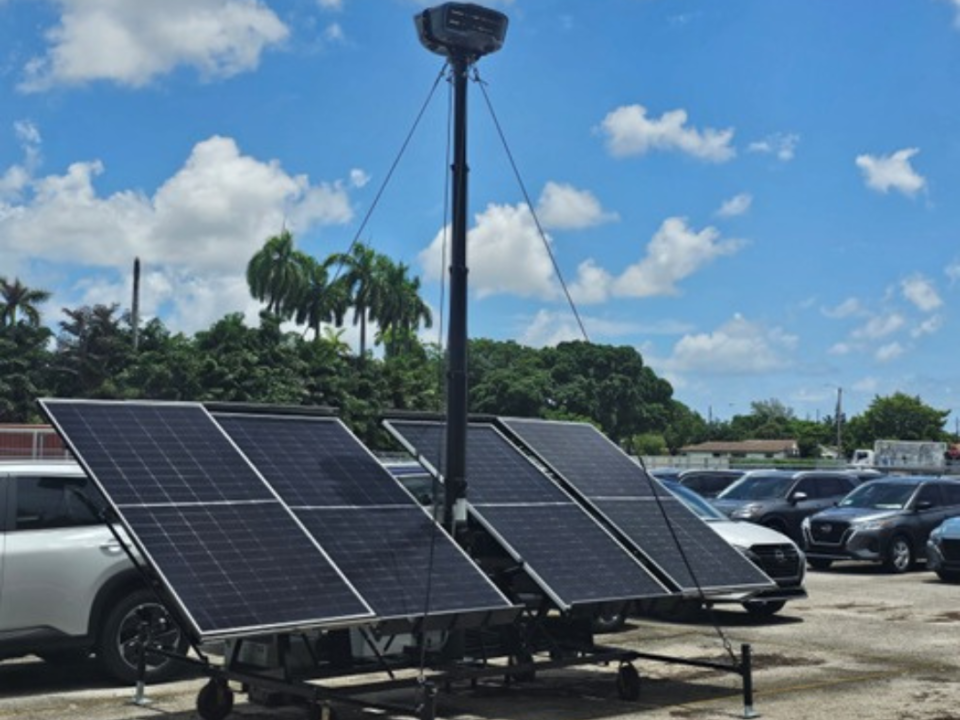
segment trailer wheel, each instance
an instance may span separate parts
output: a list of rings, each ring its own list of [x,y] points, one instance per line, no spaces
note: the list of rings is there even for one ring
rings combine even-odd
[[[202,687],[198,694],[196,704],[197,712],[203,720],[224,720],[232,711],[234,700],[234,694],[225,681],[220,679],[212,679]]]
[[[616,682],[618,694],[621,700],[630,701],[635,701],[639,699],[641,687],[641,681],[639,673],[634,666],[625,662],[620,665],[618,670]]]

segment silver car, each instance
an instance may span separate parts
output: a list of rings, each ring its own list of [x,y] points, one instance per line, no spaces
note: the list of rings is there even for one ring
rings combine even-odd
[[[0,659],[35,654],[50,662],[78,662],[94,652],[108,674],[125,683],[134,682],[137,674],[137,635],[142,621],[151,623],[153,639],[169,650],[185,653],[188,640],[147,585],[113,532],[104,523],[102,512],[106,502],[76,462],[0,461]],[[147,655],[147,681],[154,682],[168,679],[176,669],[174,660],[158,654]]]

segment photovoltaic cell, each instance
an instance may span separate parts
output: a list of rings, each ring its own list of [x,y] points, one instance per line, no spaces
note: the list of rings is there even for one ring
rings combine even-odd
[[[658,596],[669,593],[623,547],[564,492],[522,455],[492,425],[469,424],[467,440],[468,511],[503,547],[563,610],[580,604]],[[392,420],[384,424],[392,433],[435,470],[442,465],[444,427],[440,423]]]
[[[501,419],[502,423],[532,452],[557,475],[588,505],[596,509],[617,533],[670,578],[680,590],[740,591],[771,588],[774,583],[681,503],[661,488],[656,497],[653,485],[640,466],[590,424],[521,419]]]
[[[353,623],[373,613],[308,533],[199,404],[54,400],[41,400],[42,408],[93,480],[104,493],[133,539],[167,586],[199,640],[275,630]]]
[[[457,613],[474,613],[508,609],[511,604],[400,484],[337,418],[251,415],[217,413],[214,417],[280,495],[381,619]]]

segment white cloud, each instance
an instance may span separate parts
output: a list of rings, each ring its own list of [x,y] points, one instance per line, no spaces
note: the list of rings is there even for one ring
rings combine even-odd
[[[786,163],[795,157],[795,151],[800,139],[798,134],[794,134],[774,133],[759,141],[754,141],[748,145],[748,152],[767,154],[772,154],[779,160]]]
[[[343,42],[345,39],[345,34],[340,23],[330,23],[325,29],[323,35],[325,40],[329,42]]]
[[[343,8],[343,0],[317,0],[318,6],[325,10],[332,11],[341,11]]]
[[[685,218],[671,217],[664,221],[647,247],[647,254],[641,261],[627,268],[615,281],[612,287],[613,294],[623,297],[641,297],[678,294],[676,283],[692,274],[718,257],[734,254],[744,246],[744,241],[735,239],[721,240],[719,231],[712,227],[707,227],[698,232],[688,227]]]
[[[944,272],[952,284],[960,280],[960,261],[954,261],[945,268]],[[956,1],[960,2],[960,0]]]
[[[659,119],[647,117],[646,107],[636,104],[617,108],[609,113],[602,121],[600,131],[606,136],[608,151],[616,157],[644,154],[652,150],[679,151],[705,161],[722,162],[732,159],[737,153],[731,145],[734,133],[732,128],[721,130],[710,128],[701,131],[687,126],[687,112],[681,109],[665,112]]]
[[[859,300],[851,297],[846,299],[838,305],[832,308],[822,308],[821,313],[829,318],[838,319],[842,319],[865,314],[865,309]]]
[[[80,267],[89,281],[74,288],[83,301],[127,302],[130,292],[117,285],[117,273],[125,273],[138,255],[152,275],[153,308],[166,301],[175,304],[171,327],[179,329],[202,327],[204,323],[250,303],[244,280],[245,263],[270,235],[275,234],[285,223],[295,233],[320,225],[345,223],[353,216],[347,195],[339,183],[312,185],[306,176],[290,176],[275,162],[263,162],[241,153],[232,138],[214,137],[197,144],[182,167],[152,195],[134,189],[100,196],[94,181],[108,170],[97,160],[73,163],[64,174],[27,179],[21,200],[0,200],[0,255],[12,262],[28,257],[58,266],[65,275]],[[205,316],[205,302],[213,315]],[[145,301],[145,314],[152,312]]]
[[[59,24],[45,32],[48,47],[45,55],[31,59],[25,67],[25,78],[19,89],[29,92],[42,91],[58,85],[79,85],[98,80],[111,81],[123,86],[140,87],[180,66],[194,67],[205,78],[227,77],[257,68],[263,50],[285,40],[290,31],[271,9],[259,0],[166,0],[162,2],[120,2],[116,0],[54,0],[61,13]]]
[[[861,340],[876,340],[890,335],[898,331],[905,325],[906,320],[900,313],[892,312],[886,315],[878,315],[873,317],[864,325],[853,331],[852,337]]]
[[[932,335],[939,331],[943,325],[943,318],[939,315],[932,315],[911,330],[911,336],[915,338],[925,335]]]
[[[576,340],[583,340],[583,335],[574,317],[568,313],[562,313],[540,310],[519,338],[521,344],[538,348],[555,346],[561,342]]]
[[[850,354],[855,350],[854,346],[845,342],[839,342],[828,348],[828,354],[842,356]]]
[[[608,299],[612,288],[613,278],[610,273],[597,265],[593,259],[587,259],[578,266],[576,279],[570,286],[570,293],[575,302],[583,304],[594,304],[604,302]]]
[[[884,345],[877,350],[875,354],[875,357],[878,362],[885,363],[890,361],[898,357],[903,354],[904,349],[897,341]]]
[[[356,168],[350,170],[349,175],[350,184],[357,188],[362,188],[368,184],[371,176],[361,169]]]
[[[491,204],[481,213],[475,216],[475,227],[469,230],[467,239],[470,274],[470,287],[481,297],[504,293],[524,297],[534,297],[542,299],[556,299],[559,294],[552,263],[534,222],[532,214],[525,203],[516,206]],[[427,248],[418,255],[425,279],[438,280],[446,270],[442,263],[444,240],[449,244],[450,233],[448,229],[439,231]]]
[[[618,214],[604,211],[600,203],[593,194],[586,190],[579,190],[568,184],[562,184],[551,181],[546,184],[538,202],[537,213],[544,227],[556,229],[582,229],[618,219]]]
[[[777,371],[790,366],[789,354],[796,349],[798,338],[777,328],[768,329],[737,314],[729,321],[711,333],[703,333],[685,336],[675,344],[671,357],[664,364],[672,372],[700,372],[708,374],[733,375],[747,375]]]
[[[856,158],[856,165],[861,168],[868,187],[886,194],[891,188],[908,196],[912,196],[925,187],[926,181],[922,176],[915,172],[910,163],[910,159],[919,152],[919,148],[906,148],[898,151],[888,156],[874,156],[866,154],[860,155]]]
[[[741,193],[723,203],[717,213],[720,217],[732,217],[741,215],[745,213],[750,209],[753,199],[752,195],[748,193]]]
[[[919,274],[915,274],[901,281],[901,290],[905,298],[922,311],[929,312],[939,308],[943,303],[932,281]]]

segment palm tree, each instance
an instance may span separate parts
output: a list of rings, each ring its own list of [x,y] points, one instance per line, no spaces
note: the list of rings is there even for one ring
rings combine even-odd
[[[403,263],[396,264],[384,257],[380,267],[380,302],[379,317],[381,330],[377,340],[384,342],[387,355],[397,354],[401,349],[409,349],[409,344],[421,322],[428,328],[432,326],[432,315],[430,309],[419,295],[420,279],[408,277],[409,267]]]
[[[4,277],[0,277],[0,327],[15,326],[18,321],[18,314],[22,314],[25,318],[28,325],[38,328],[41,323],[41,316],[37,306],[51,297],[51,293],[43,290],[35,290],[27,287],[16,277],[12,284]]]
[[[342,304],[341,299],[342,287],[328,283],[328,263],[318,263],[314,258],[298,252],[298,259],[302,266],[305,281],[300,298],[296,302],[294,319],[297,324],[302,325],[313,331],[315,340],[320,338],[320,325],[325,322],[330,322],[338,316],[337,310]],[[342,310],[339,314],[342,323]]]
[[[295,313],[297,299],[302,297],[306,281],[303,255],[295,250],[293,238],[289,231],[283,230],[280,234],[269,238],[261,249],[250,260],[247,267],[246,276],[251,295],[258,300],[267,302],[267,311],[288,319]]]
[[[360,242],[356,242],[349,254],[335,254],[330,257],[329,262],[342,264],[346,269],[339,281],[347,290],[354,312],[353,325],[360,324],[360,359],[366,355],[366,329],[367,319],[376,320],[379,312],[378,301],[380,293],[380,277],[378,270],[380,256],[371,248]]]

